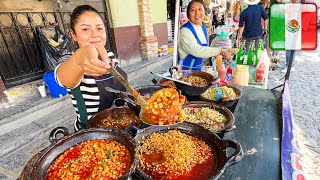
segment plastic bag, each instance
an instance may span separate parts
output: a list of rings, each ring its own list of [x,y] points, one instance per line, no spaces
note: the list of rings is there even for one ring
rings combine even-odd
[[[265,49],[259,52],[259,62],[256,67],[256,80],[257,82],[261,82],[263,81],[265,76],[267,63],[266,62],[268,61],[268,57],[266,49]]]
[[[45,70],[49,72],[49,71],[53,71],[58,64],[65,60],[63,57],[71,53],[67,50],[67,46],[68,40],[66,37],[59,28],[57,25],[55,28],[55,33],[54,37],[46,37],[43,32],[41,28],[37,27],[36,29],[38,37],[40,42],[40,46],[42,57],[44,62]]]
[[[232,44],[231,40],[228,36],[226,37],[221,37],[217,35],[212,41],[210,45],[210,47],[221,47],[223,49],[228,49],[232,48]]]

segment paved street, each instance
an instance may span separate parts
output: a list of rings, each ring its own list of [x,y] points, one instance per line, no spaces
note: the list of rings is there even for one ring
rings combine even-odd
[[[295,65],[295,71],[290,74],[290,91],[292,107],[299,141],[303,169],[308,179],[320,179],[320,93],[320,57],[317,51],[304,51],[297,54]],[[280,72],[280,69],[274,71],[270,71],[269,76],[269,88],[275,87],[283,82],[283,80],[279,80],[286,74]],[[281,52],[280,58],[282,59],[281,64],[285,65],[285,53]],[[282,88],[278,89],[282,91]]]
[[[64,97],[53,103],[47,103],[54,101],[49,97],[41,99],[42,102],[33,107],[29,104],[20,106],[22,112],[8,116],[3,115],[11,113],[4,109],[0,109],[0,141],[0,179],[15,179],[19,176],[25,165],[32,156],[42,149],[50,144],[48,138],[50,132],[54,127],[61,126],[67,126],[72,133],[74,131],[72,126],[75,115],[70,98]],[[320,113],[320,97],[319,93],[320,83],[320,58],[317,52],[300,52],[296,58],[296,71],[292,72],[290,79],[290,91],[293,111],[297,128],[298,138],[299,138],[304,171],[307,179],[320,179],[320,123],[319,119]],[[171,64],[170,60],[151,69],[141,69],[139,78],[130,81],[135,87],[143,85],[152,84],[151,80],[156,77],[150,74],[150,71],[157,72],[167,71]],[[271,88],[282,83],[281,77],[285,74],[281,73],[280,68],[275,71],[270,71],[269,86]],[[281,57],[284,61],[284,53],[282,52]]]

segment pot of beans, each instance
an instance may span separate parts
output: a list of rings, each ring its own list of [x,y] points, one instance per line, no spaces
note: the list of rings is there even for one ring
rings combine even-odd
[[[234,124],[235,119],[233,114],[230,110],[225,107],[219,106],[209,102],[201,101],[192,101],[185,103],[183,106],[183,110],[186,116],[187,116],[186,121],[200,125],[209,130],[216,133],[221,137],[223,137],[224,133],[231,131],[237,127]]]
[[[104,110],[97,113],[91,117],[87,125],[87,128],[114,128],[123,129],[127,126],[130,125],[134,125],[138,127],[139,127],[143,124],[139,117],[139,113],[138,113],[133,110],[128,106],[127,102],[122,99],[115,99],[110,108]]]
[[[69,134],[65,127],[59,127],[52,130],[50,136],[51,146],[48,147],[34,163],[31,171],[29,174],[30,179],[38,180],[63,179],[127,179],[132,173],[134,169],[135,143],[132,137],[123,131],[118,129],[110,129],[94,128],[82,130],[72,134]],[[62,134],[63,138],[59,138],[60,134]]]
[[[226,168],[240,161],[243,155],[243,151],[241,146],[238,142],[231,140],[221,140],[216,134],[201,126],[193,123],[185,122],[166,127],[162,126],[152,126],[142,130],[138,130],[135,139],[137,143],[136,156],[136,171],[135,175],[141,179],[151,179],[155,180],[166,179],[203,180],[208,179],[218,179],[222,174]],[[234,149],[234,153],[228,157],[226,153],[226,149]]]
[[[214,77],[210,74],[205,72],[192,70],[179,70],[174,73],[173,76],[177,79],[191,84],[191,86],[180,83],[175,81],[174,84],[176,85],[177,89],[181,90],[182,94],[188,96],[198,96],[203,93],[211,86],[216,83],[216,81],[219,79]]]
[[[174,82],[174,81],[163,78],[158,79],[155,83],[156,83],[156,84],[161,86],[164,87],[176,88],[176,86]]]
[[[219,87],[222,92],[222,98],[219,100],[217,102],[215,98],[217,93],[216,88],[212,87],[208,88],[205,92],[200,95],[200,99],[204,101],[211,102],[215,103],[215,104],[229,108],[235,104],[241,96],[242,95],[242,91],[238,88],[234,86],[226,85],[220,85]]]

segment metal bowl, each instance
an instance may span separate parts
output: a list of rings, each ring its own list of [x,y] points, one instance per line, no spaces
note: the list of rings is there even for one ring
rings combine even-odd
[[[225,107],[219,106],[209,102],[201,101],[192,101],[185,103],[183,106],[183,108],[190,107],[196,108],[207,107],[211,109],[213,109],[219,112],[224,115],[227,119],[227,121],[224,126],[224,127],[218,130],[212,132],[217,133],[218,136],[219,134],[219,137],[223,137],[224,133],[229,132],[235,129],[236,127],[234,124],[235,119],[233,114],[230,110]],[[188,122],[188,119],[185,120]],[[200,123],[199,125],[201,125]]]
[[[204,97],[202,96],[204,95],[200,95],[200,99],[204,101],[210,102],[214,102],[212,103],[225,107],[229,108],[235,104],[242,95],[242,91],[238,88],[233,86],[227,85],[223,85],[233,89],[237,96],[237,97],[232,100],[225,100],[219,99],[221,100],[217,101],[214,99],[208,99]]]
[[[177,88],[177,89],[181,90],[182,94],[188,96],[198,96],[206,91],[209,87],[213,85],[218,78],[213,77],[211,74],[205,72],[192,70],[180,70],[182,71],[177,71],[175,75],[179,80],[184,77],[193,76],[197,76],[206,80],[208,84],[204,87],[189,86],[178,82],[174,82]]]
[[[161,78],[155,83],[158,85],[164,87],[176,88],[176,84],[175,86],[174,81],[163,78]],[[169,81],[171,83],[169,84],[173,84],[172,85],[168,85]]]

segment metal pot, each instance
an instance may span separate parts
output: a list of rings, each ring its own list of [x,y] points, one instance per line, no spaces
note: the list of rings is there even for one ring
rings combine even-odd
[[[135,116],[138,118],[139,118],[139,114],[135,111],[129,108],[128,104],[122,99],[119,98],[114,100],[111,107],[97,113],[91,117],[87,125],[87,128],[100,128],[98,127],[105,128],[115,128],[124,129],[124,127],[103,127],[101,126],[103,122],[101,121],[108,117],[115,115],[120,115],[118,114]],[[142,121],[140,121],[133,124],[131,124],[139,127],[142,125]]]
[[[164,87],[176,88],[176,87],[173,81],[163,78],[161,78],[157,80],[153,79],[152,82],[156,85],[158,85]],[[172,87],[164,85],[164,83],[168,83],[166,82],[170,82],[174,85]]]
[[[218,179],[222,175],[226,168],[240,161],[243,155],[243,151],[241,145],[237,142],[233,140],[222,140],[214,133],[196,124],[186,122],[182,122],[184,123],[175,124],[171,126],[151,126],[147,128],[141,130],[133,126],[127,127],[127,131],[134,135],[135,133],[135,140],[140,143],[137,144],[136,167],[136,171],[135,175],[140,179],[148,179],[146,180],[153,179],[144,172],[140,166],[139,159],[139,147],[144,143],[146,138],[152,134],[156,132],[158,133],[162,133],[166,132],[170,130],[178,130],[184,133],[195,137],[205,142],[211,149],[215,160],[215,164],[212,170],[208,179]],[[231,156],[227,156],[226,150],[230,148],[235,150]]]
[[[212,99],[208,99],[206,98],[201,95],[200,94],[200,99],[204,101],[211,102],[213,102],[215,104],[229,108],[237,102],[242,95],[242,91],[238,88],[234,86],[226,85],[224,86],[226,86],[233,89],[237,96],[235,99],[231,100],[225,100],[221,99],[218,101]]]
[[[216,131],[213,132],[218,134],[217,135],[222,138],[224,134],[225,133],[233,130],[237,127],[234,124],[235,119],[233,114],[230,110],[225,107],[219,106],[212,103],[207,102],[203,101],[191,101],[184,104],[183,107],[194,107],[199,108],[204,107],[208,107],[217,111],[224,115],[227,119],[227,122],[223,129]],[[188,121],[188,120],[189,119],[185,120]]]
[[[52,145],[48,147],[38,160],[34,161],[33,167],[29,175],[29,179],[40,180],[45,179],[48,169],[57,157],[70,148],[82,142],[90,140],[99,139],[110,139],[115,140],[123,144],[128,150],[132,158],[131,162],[131,166],[128,172],[121,177],[121,179],[126,179],[131,175],[134,168],[135,143],[132,137],[123,131],[116,129],[109,129],[95,128],[83,130],[77,132],[72,134],[69,134],[66,128],[62,127],[57,127],[51,131],[49,139]],[[64,137],[62,138],[58,138],[58,134],[62,133]]]
[[[211,86],[217,82],[218,78],[213,77],[211,74],[205,72],[193,70],[180,70],[176,72],[175,77],[180,80],[182,77],[191,76],[197,76],[202,78],[206,80],[208,84],[208,85],[204,87],[200,87],[190,86],[177,82],[174,82],[177,88],[177,89],[181,90],[182,94],[188,96],[198,96],[203,93]]]
[[[17,179],[22,180],[30,180],[31,175],[30,175],[33,169],[35,163],[38,162],[39,159],[48,148],[47,146],[45,149],[44,147],[44,149],[40,151],[31,158],[26,165],[21,173],[19,178]]]

